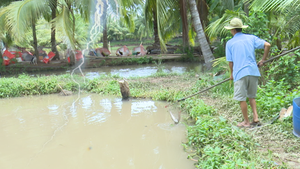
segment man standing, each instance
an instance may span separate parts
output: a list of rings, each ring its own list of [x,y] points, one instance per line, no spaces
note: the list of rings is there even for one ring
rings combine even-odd
[[[249,27],[243,24],[240,18],[234,18],[230,21],[229,26],[224,27],[232,32],[233,38],[229,40],[226,44],[226,58],[229,63],[231,74],[230,79],[234,81],[234,99],[240,102],[240,105],[244,119],[245,120],[237,125],[239,127],[249,127],[252,125],[257,125],[259,122],[256,106],[256,102],[255,99],[257,90],[258,82],[258,77],[260,77],[258,66],[262,66],[268,55],[270,48],[270,43],[267,42],[253,35],[245,34],[242,33],[242,29]],[[255,49],[264,49],[264,54],[262,60],[259,61],[257,65],[256,61],[255,54]],[[247,104],[246,100],[248,96],[249,102],[253,112],[253,121],[250,123],[248,116],[247,109]]]

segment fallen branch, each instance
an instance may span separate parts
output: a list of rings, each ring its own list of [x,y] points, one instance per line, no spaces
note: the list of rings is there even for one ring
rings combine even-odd
[[[61,89],[61,90],[64,94],[66,97],[67,95],[59,84],[58,85]]]

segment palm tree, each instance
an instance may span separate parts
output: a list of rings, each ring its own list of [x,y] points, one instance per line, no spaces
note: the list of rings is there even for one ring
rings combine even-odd
[[[183,44],[183,48],[185,48],[189,47],[189,40],[188,33],[189,31],[188,24],[187,11],[186,0],[180,0],[180,12],[182,23],[182,36]]]
[[[56,47],[57,43],[56,45],[56,38],[55,34],[56,36],[55,23],[53,22],[51,24],[51,51],[55,53],[55,57],[52,59],[59,59],[59,54]],[[54,20],[56,17],[57,6],[58,4],[57,0],[52,0],[48,3],[51,5],[49,5],[51,9],[51,19]]]
[[[147,24],[145,19],[143,10],[141,6],[139,6],[134,13],[135,13],[134,17],[135,29],[133,33],[135,35],[134,38],[137,39],[142,40],[144,38],[152,37],[150,36],[153,35],[153,29],[147,29]]]
[[[267,11],[275,11],[284,10],[288,8],[291,9],[299,9],[300,7],[300,0],[266,0],[248,0],[246,1],[251,2],[251,7],[257,7],[260,9],[258,10]]]
[[[282,37],[287,37],[285,38],[291,41],[288,44],[289,48],[294,47],[300,45],[299,39],[300,21],[299,23],[300,14],[299,16],[300,6],[300,0],[292,0],[294,1],[286,0],[279,0],[281,1],[273,0],[266,0],[262,1],[258,0],[249,0],[249,2],[251,2],[250,8],[253,9],[261,10],[269,13],[270,19],[272,26],[270,24],[270,29],[275,28],[276,28],[276,30],[274,34],[275,40],[275,44],[277,45],[278,49],[281,49],[281,45]],[[273,19],[276,18],[275,20]]]
[[[87,20],[89,18],[90,10],[90,3],[83,0],[59,0],[61,1],[53,0],[25,0],[11,3],[10,5],[2,9],[0,13],[0,17],[5,16],[6,25],[10,28],[13,37],[19,42],[22,38],[24,33],[30,28],[32,28],[33,38],[33,45],[37,56],[37,41],[35,24],[37,20],[43,16],[45,17],[49,16],[47,12],[50,9],[52,9],[51,18],[51,24],[52,22],[51,31],[51,36],[52,50],[56,51],[55,31],[58,30],[63,34],[64,40],[70,48],[75,49],[76,43],[74,31],[75,29],[75,17],[74,12],[75,10],[80,12],[82,17]],[[58,10],[57,7],[61,7]],[[50,8],[48,7],[50,3]]]
[[[33,34],[33,45],[35,52],[36,56],[38,54],[37,45],[37,41],[35,24],[37,19],[42,16],[41,15],[41,11],[43,11],[45,7],[44,2],[45,1],[35,0],[24,0],[26,1],[22,1],[12,2],[10,5],[3,8],[2,9],[0,13],[0,18],[1,16],[5,17],[6,25],[9,28],[10,32],[16,41],[22,41],[23,36],[29,28],[32,28]]]
[[[109,17],[108,20],[109,21],[108,24],[108,39],[111,40],[124,40],[126,38],[126,34],[130,33],[129,32],[128,28],[119,20],[118,20],[115,18]]]
[[[199,13],[198,13],[195,0],[189,0],[189,2],[192,18],[194,27],[197,34],[197,38],[200,45],[201,50],[204,58],[206,67],[207,69],[211,69],[212,67],[212,62],[214,59],[214,57],[211,50],[206,38],[200,19]]]
[[[166,52],[167,50],[165,43],[170,39],[175,36],[182,25],[183,29],[183,40],[184,46],[189,46],[188,31],[187,15],[186,4],[186,0],[166,0],[162,1],[158,0],[145,0],[144,5],[143,12],[145,16],[145,20],[147,30],[144,32],[153,32],[154,36],[154,43],[151,48],[159,49],[160,48],[162,52]],[[139,4],[144,4],[140,0],[132,1],[132,3],[125,3],[129,0],[125,1],[120,1],[120,9],[123,20],[127,25],[132,32],[136,29],[132,28],[135,27],[134,16],[138,15],[133,13],[139,13],[141,16],[141,12],[135,9],[141,8]],[[177,23],[183,23],[181,24]]]
[[[161,1],[157,0],[146,0],[145,5],[145,18],[147,22],[149,28],[153,28],[154,34],[154,42],[153,47],[156,48],[161,48],[162,52],[164,52],[168,49],[166,49],[165,40],[169,38],[170,38],[171,33],[172,34],[178,30],[180,25],[176,23],[179,21],[174,20],[177,14],[174,12],[174,8],[176,1],[168,0]],[[181,17],[177,17],[178,20]],[[174,22],[171,24],[170,21]],[[172,28],[169,26],[172,25]]]
[[[245,20],[249,20],[248,19],[244,11],[240,10],[235,11],[227,10],[226,10],[222,17],[209,24],[206,31],[207,31],[209,37],[212,38],[216,38],[219,36],[224,37],[228,34],[228,30],[224,29],[224,26],[228,25],[229,21],[234,17],[237,17],[245,21]]]
[[[107,30],[107,13],[108,5],[106,0],[102,0],[103,4],[103,18],[102,16],[103,23],[103,47],[107,49],[108,49],[108,45]]]

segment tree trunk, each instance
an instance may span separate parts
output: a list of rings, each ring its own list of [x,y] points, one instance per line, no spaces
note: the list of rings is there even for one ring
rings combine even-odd
[[[280,52],[282,50],[282,46],[280,38],[280,36],[278,36],[276,41],[276,45]]]
[[[57,51],[56,44],[56,36],[55,23],[52,23],[51,26],[51,51],[55,53],[55,55],[53,59],[55,60],[55,59],[59,60],[60,59],[59,56],[59,52]],[[53,21],[56,17],[57,4],[57,0],[54,0],[53,3],[53,5],[50,5],[51,11],[52,19]]]
[[[183,47],[185,48],[189,47],[189,43],[188,30],[187,13],[186,4],[186,0],[180,0],[180,11],[182,22],[182,33]]]
[[[197,11],[198,9],[199,16],[201,16],[200,18],[202,25],[203,29],[205,30],[205,29],[209,22],[208,18],[209,12],[208,6],[206,0],[198,0]]]
[[[249,2],[245,2],[244,5],[244,11],[248,17],[249,15]]]
[[[32,26],[33,40],[33,47],[35,52],[34,56],[36,57],[37,61],[37,63],[41,62],[39,60],[39,54],[37,40],[36,29],[36,25],[34,20],[32,20]]]
[[[108,48],[108,40],[107,35],[108,37],[107,32],[107,25],[105,22],[105,25],[103,27],[103,48],[109,49]]]
[[[154,25],[154,36],[155,40],[154,38],[155,41],[153,45],[153,46],[157,46],[160,47],[160,42],[158,33],[158,29],[157,16],[155,8],[153,11]]]
[[[130,91],[128,82],[125,80],[121,80],[120,82],[119,80],[120,89],[122,96],[123,99],[128,99],[130,95]]]
[[[205,65],[207,69],[211,69],[212,67],[212,61],[214,58],[214,57],[211,50],[209,45],[206,39],[205,33],[204,33],[200,19],[199,13],[198,13],[195,0],[189,0],[189,2],[192,18],[193,23],[195,30],[197,34],[197,38],[200,44],[200,47],[205,61]]]
[[[104,8],[103,13],[103,17],[102,15],[103,21],[103,47],[107,49],[108,49],[108,45],[107,30],[107,11],[108,5],[106,0],[103,0],[104,5],[103,10]]]
[[[209,21],[208,18],[209,12],[208,5],[206,1],[207,0],[198,0],[198,4],[197,8],[200,18],[203,30],[205,30],[207,25],[208,25]],[[210,42],[209,38],[205,33],[206,38],[208,43],[210,44]]]
[[[76,64],[75,58],[75,54],[74,50],[70,49],[69,50],[70,54],[69,52],[70,61],[70,65],[72,65],[72,66]]]

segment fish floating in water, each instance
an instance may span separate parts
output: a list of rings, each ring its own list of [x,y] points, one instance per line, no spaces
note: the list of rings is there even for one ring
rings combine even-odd
[[[178,118],[177,120],[171,112],[170,110],[169,112],[172,119],[175,123],[176,124],[178,124],[180,120],[181,116],[181,112],[178,113]]]

